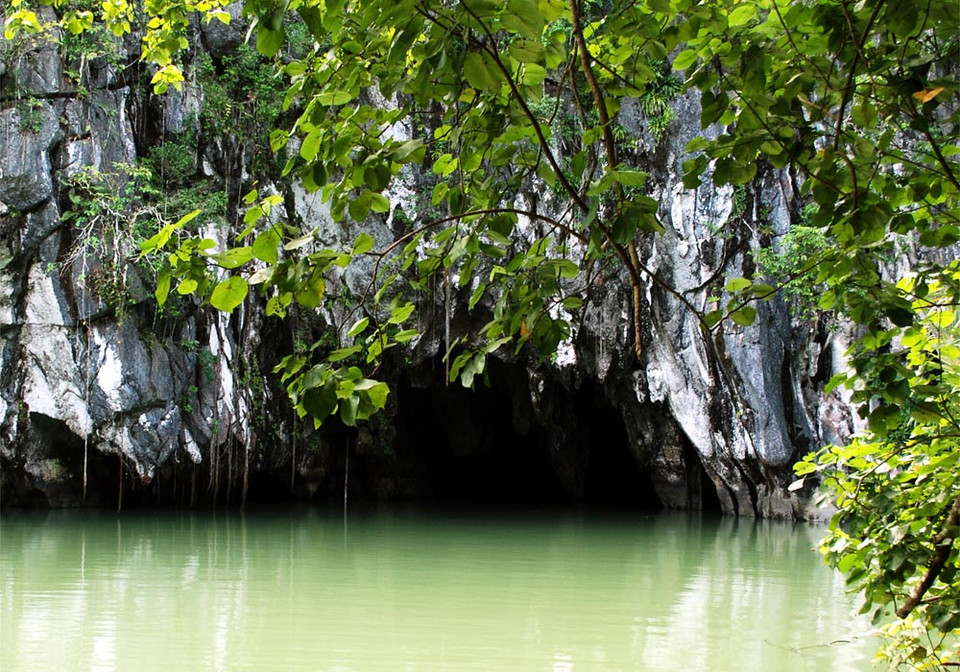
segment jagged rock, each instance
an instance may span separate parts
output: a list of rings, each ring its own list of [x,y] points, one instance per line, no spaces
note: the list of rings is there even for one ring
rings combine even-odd
[[[54,32],[34,37],[19,36],[13,40],[8,40],[0,33],[0,60],[3,64],[3,72],[0,72],[0,89],[19,98],[42,97],[57,93],[61,90],[63,78],[63,68],[60,56],[59,43],[60,34],[57,28]],[[50,6],[42,6],[37,9],[41,21],[49,23],[56,20],[55,9]]]
[[[2,138],[3,150],[0,154],[0,200],[6,207],[22,212],[29,211],[53,197],[53,183],[49,150],[59,136],[59,126],[56,112],[48,102],[36,99],[27,99],[19,105],[0,111],[0,138]]]
[[[201,23],[201,30],[205,47],[209,54],[214,58],[218,59],[235,51],[243,42],[245,34],[245,27],[242,18],[242,3],[236,2],[230,4],[223,8],[230,16],[229,24],[218,20],[214,20],[207,23]]]

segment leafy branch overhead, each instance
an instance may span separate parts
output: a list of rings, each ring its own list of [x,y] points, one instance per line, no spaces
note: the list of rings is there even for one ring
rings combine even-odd
[[[502,347],[531,348],[546,357],[573,336],[600,268],[612,269],[632,289],[629,325],[638,362],[644,357],[643,300],[655,291],[696,316],[707,348],[721,330],[750,327],[760,302],[782,293],[857,324],[859,337],[849,354],[851,369],[845,381],[871,432],[847,447],[830,448],[804,464],[796,489],[820,479],[838,495],[839,514],[827,545],[828,557],[868,593],[868,606],[893,602],[899,615],[946,641],[960,627],[955,504],[958,493],[955,348],[958,293],[954,244],[960,240],[958,17],[953,0],[814,0],[590,2],[555,0],[247,0],[243,7],[259,52],[273,63],[286,92],[269,139],[286,175],[322,198],[334,221],[396,218],[400,196],[414,178],[424,205],[394,241],[363,233],[343,247],[321,245],[325,237],[287,220],[281,196],[251,192],[236,246],[221,251],[212,240],[180,234],[183,221],[166,227],[143,245],[144,254],[162,254],[156,297],[162,303],[171,291],[199,295],[224,311],[240,310],[252,287],[266,296],[268,314],[283,317],[294,303],[313,310],[343,286],[344,269],[361,262],[374,269],[338,332],[336,348],[320,347],[285,359],[279,370],[300,413],[318,423],[336,413],[349,425],[368,417],[386,404],[387,387],[374,379],[384,352],[417,339],[415,304],[408,298],[432,278],[470,293],[470,309],[482,306],[491,318],[481,331],[448,341],[450,374],[469,386],[484,373],[487,355]],[[750,184],[762,169],[781,170],[798,180],[804,226],[758,255],[759,277],[716,278],[715,302],[703,305],[659,275],[642,253],[649,239],[664,230],[660,209],[618,123],[625,106],[662,116],[661,96],[675,94],[674,75],[699,103],[703,135],[687,143],[682,186]],[[181,86],[191,15],[228,22],[223,0],[158,0],[139,7],[122,0],[107,0],[95,10],[47,0],[70,34],[105,24],[114,35],[139,34],[157,93]],[[4,25],[7,37],[46,31],[34,3],[10,0]],[[947,662],[944,645],[921,646],[903,620],[893,629],[917,666]],[[918,250],[922,262],[911,277],[896,277],[890,263],[906,245]],[[308,48],[287,49],[293,26],[307,31]],[[537,207],[520,205],[530,190],[545,196]]]

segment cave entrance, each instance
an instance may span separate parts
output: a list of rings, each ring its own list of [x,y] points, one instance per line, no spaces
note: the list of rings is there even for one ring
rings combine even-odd
[[[629,439],[619,411],[603,401],[592,385],[577,392],[555,391],[567,397],[554,406],[560,409],[549,431],[539,424],[531,404],[526,370],[496,362],[488,362],[487,385],[478,382],[473,391],[456,384],[444,385],[442,369],[427,376],[417,373],[418,386],[406,381],[398,388],[398,449],[408,456],[415,454],[428,481],[428,499],[436,502],[491,506],[521,504],[551,506],[576,505],[653,510],[663,508],[649,476],[638,466],[630,450]],[[557,473],[550,451],[568,451],[564,461],[573,467],[575,487],[566,487]]]
[[[640,466],[630,450],[630,442],[621,412],[605,400],[593,384],[587,384],[576,394],[576,404],[585,433],[584,439],[589,447],[584,477],[584,500],[586,504],[599,507],[657,510],[662,509],[662,504],[647,470]]]
[[[562,485],[551,464],[544,436],[533,421],[533,410],[530,406],[525,372],[493,363],[488,370],[489,387],[479,382],[474,390],[465,389],[458,383],[444,385],[442,369],[418,377],[428,379],[425,385],[415,386],[406,381],[398,391],[398,448],[408,455],[415,455],[427,479],[426,499],[434,502],[479,505],[566,505],[575,499]]]
[[[64,421],[40,413],[31,412],[27,442],[31,445],[30,451],[39,456],[46,478],[50,479],[42,488],[15,494],[13,505],[38,506],[56,508],[69,508],[81,506],[101,507],[115,505],[118,471],[116,458],[103,454],[92,444],[85,445],[84,440],[72,431]],[[86,497],[84,497],[84,477],[86,477]]]
[[[703,513],[714,515],[720,515],[723,511],[717,487],[708,474],[701,458],[691,443],[685,439],[683,445],[685,462],[688,466],[688,479],[691,484],[691,489],[697,501],[690,501],[690,507],[696,511],[697,507]]]

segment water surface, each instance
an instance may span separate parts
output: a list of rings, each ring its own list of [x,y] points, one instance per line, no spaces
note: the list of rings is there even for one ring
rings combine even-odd
[[[303,510],[238,514],[135,512],[118,515],[85,512],[9,513],[0,518],[0,671],[159,670],[170,672],[238,670],[397,671],[543,671],[846,672],[869,669],[875,645],[838,576],[812,550],[820,533],[815,527],[680,515],[626,516],[574,513],[397,512],[342,516]]]

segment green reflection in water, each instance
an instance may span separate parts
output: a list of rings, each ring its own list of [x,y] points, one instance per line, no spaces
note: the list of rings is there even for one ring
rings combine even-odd
[[[115,515],[70,512],[5,514],[0,520],[0,671],[43,670],[279,670],[622,671],[866,671],[875,645],[839,579],[812,550],[820,530],[807,526],[671,515],[614,517],[579,513],[536,514],[396,512],[338,517],[307,511],[238,514],[138,513]]]

